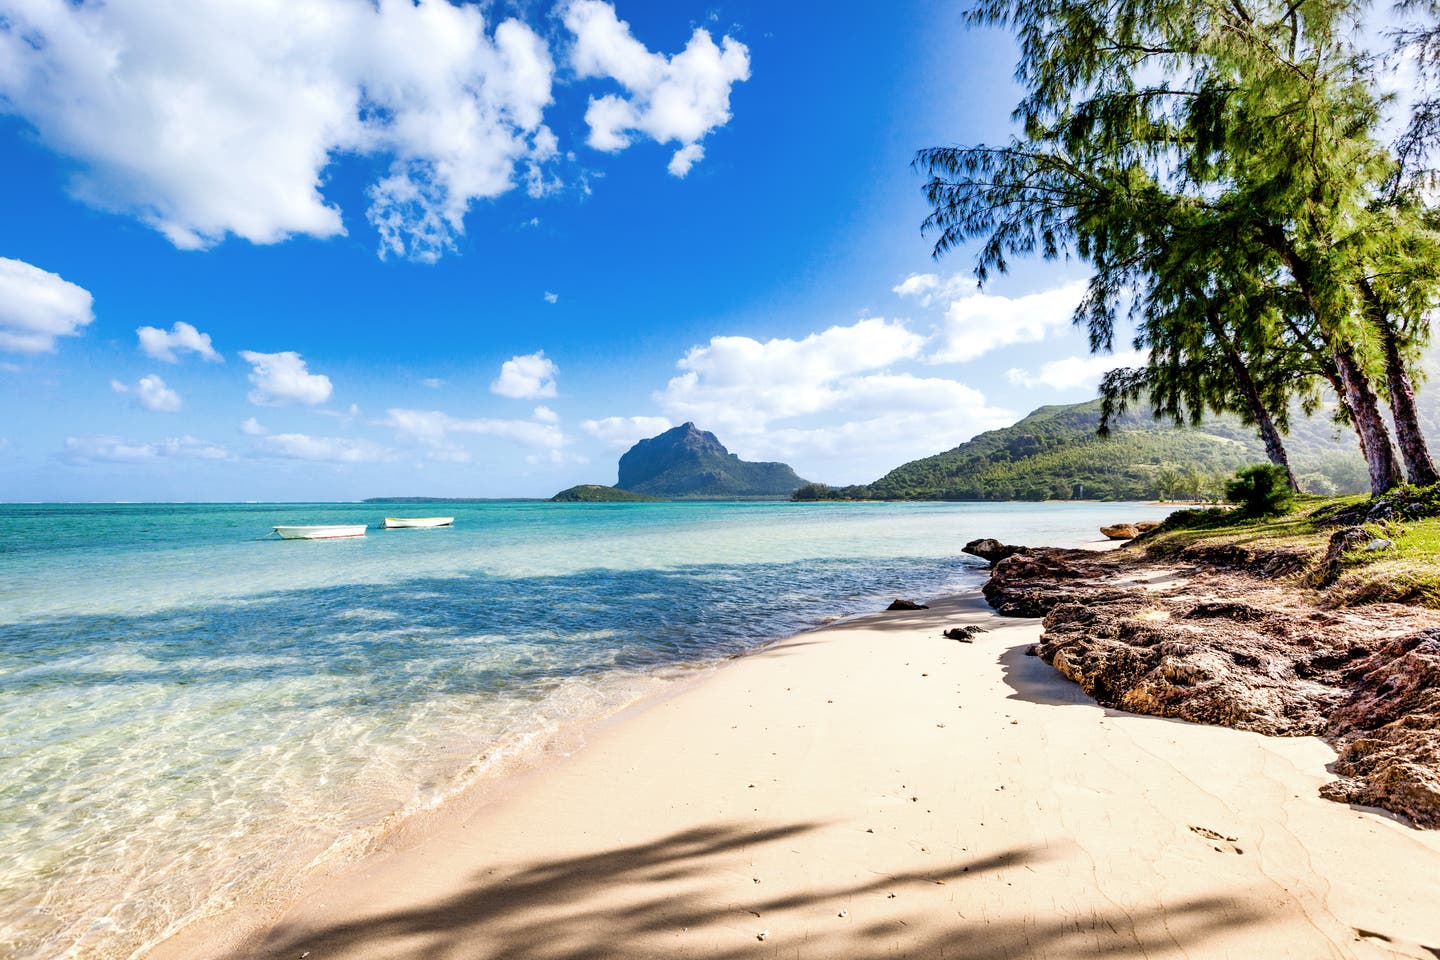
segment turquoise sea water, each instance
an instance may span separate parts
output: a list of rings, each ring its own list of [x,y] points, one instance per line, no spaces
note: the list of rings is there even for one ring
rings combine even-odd
[[[879,609],[894,596],[924,597],[977,585],[983,574],[958,548],[974,536],[1065,546],[1095,539],[1099,523],[1163,517],[1162,506],[1109,504],[560,504],[518,502],[411,506],[347,504],[0,505],[0,957],[125,957],[189,921],[239,900],[281,893],[317,861],[355,856],[394,818],[438,803],[563,723],[613,711],[672,677],[836,617]],[[365,539],[317,542],[262,540],[274,523],[371,523]],[[385,516],[456,515],[451,529],[395,531],[375,529]]]

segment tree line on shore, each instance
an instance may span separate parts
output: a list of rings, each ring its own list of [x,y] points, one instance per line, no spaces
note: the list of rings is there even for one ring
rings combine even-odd
[[[1440,0],[1406,0],[1377,53],[1359,0],[979,0],[970,22],[1011,30],[1022,50],[1015,76],[1025,92],[1014,113],[1019,131],[1004,144],[934,147],[917,154],[932,212],[925,222],[937,257],[977,240],[976,273],[981,285],[1017,256],[1079,257],[1094,270],[1074,320],[1087,330],[1092,352],[1109,352],[1127,320],[1146,365],[1112,370],[1102,381],[1101,435],[1132,405],[1147,404],[1155,418],[1196,425],[1209,414],[1233,413],[1257,431],[1267,456],[1299,488],[1285,443],[1292,411],[1314,413],[1331,396],[1337,421],[1354,431],[1375,495],[1402,484],[1431,485],[1440,480],[1414,401],[1421,359],[1440,292],[1440,221],[1432,199],[1439,183],[1440,99],[1426,91],[1440,63]],[[1383,90],[1384,76],[1399,60],[1414,65],[1421,84],[1401,134],[1387,138],[1393,103]]]

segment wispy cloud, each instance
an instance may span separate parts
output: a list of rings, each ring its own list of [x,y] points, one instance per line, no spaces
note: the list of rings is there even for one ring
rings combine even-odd
[[[285,433],[258,437],[257,448],[263,455],[287,459],[344,464],[376,463],[392,461],[398,456],[394,451],[368,440],[360,439],[317,436],[295,433]]]
[[[455,417],[440,411],[393,408],[387,411],[387,418],[382,423],[406,439],[430,445],[443,445],[452,434],[486,435],[505,438],[523,446],[558,449],[569,443],[563,432],[553,423],[525,420],[478,418],[468,419]]]
[[[117,380],[111,380],[111,390],[123,394],[133,394],[137,403],[142,407],[153,412],[178,412],[182,407],[182,402],[178,393],[167,386],[162,378],[154,373],[141,378],[137,385],[133,388]]]
[[[672,422],[664,417],[646,416],[633,416],[629,417],[613,416],[600,419],[585,420],[580,423],[581,430],[600,441],[613,450],[626,450],[640,440],[654,436],[672,428]]]
[[[125,440],[114,436],[93,436],[67,437],[61,458],[72,463],[143,463],[167,460],[230,460],[230,454],[224,447],[188,435],[149,442]]]

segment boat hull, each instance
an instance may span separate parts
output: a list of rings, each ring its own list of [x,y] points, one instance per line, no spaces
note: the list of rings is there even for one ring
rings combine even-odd
[[[388,529],[429,528],[443,527],[452,525],[455,517],[403,518],[385,517],[383,526]]]
[[[284,540],[316,540],[353,538],[365,536],[367,525],[313,525],[291,526],[276,526],[272,529]]]

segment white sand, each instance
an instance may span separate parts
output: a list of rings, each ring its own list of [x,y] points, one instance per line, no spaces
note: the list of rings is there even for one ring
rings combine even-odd
[[[1103,710],[1024,650],[1039,636],[1036,621],[1000,620],[973,599],[953,599],[924,612],[880,615],[804,635],[709,673],[674,694],[586,732],[585,747],[409,828],[377,855],[312,885],[296,902],[251,913],[261,923],[247,939],[224,938],[245,916],[193,928],[152,953],[150,957],[397,958],[727,958],[1054,957],[1436,957],[1440,946],[1440,836],[1317,797],[1332,751],[1315,739],[1281,739]],[[940,638],[940,628],[966,623],[990,627],[971,645]]]

